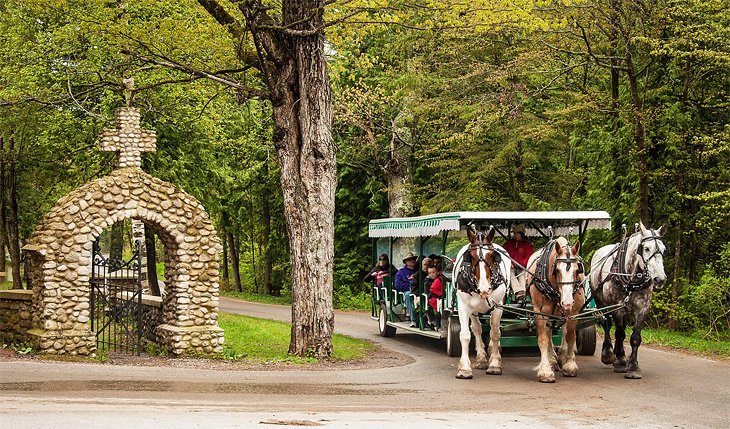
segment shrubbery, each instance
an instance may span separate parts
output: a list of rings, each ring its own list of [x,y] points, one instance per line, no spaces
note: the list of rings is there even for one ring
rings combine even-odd
[[[700,280],[695,283],[690,283],[684,279],[680,279],[678,300],[673,301],[671,285],[654,295],[652,306],[652,320],[658,326],[670,326],[681,331],[694,331],[705,336],[724,337],[730,336],[730,243],[728,243],[715,263],[707,266]]]

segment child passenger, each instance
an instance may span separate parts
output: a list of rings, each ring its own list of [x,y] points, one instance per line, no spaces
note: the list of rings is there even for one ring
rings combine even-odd
[[[438,312],[437,303],[437,299],[442,298],[443,288],[443,277],[440,270],[434,266],[428,267],[428,277],[430,281],[430,285],[428,288],[428,306],[426,314],[429,324],[432,329],[437,330],[440,324],[437,316]]]

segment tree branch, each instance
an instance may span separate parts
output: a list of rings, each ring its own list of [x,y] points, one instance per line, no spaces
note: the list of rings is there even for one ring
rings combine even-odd
[[[143,56],[127,50],[122,50],[121,53],[137,58],[143,62],[150,63],[162,66],[187,73],[198,78],[205,78],[222,84],[235,89],[242,93],[252,97],[269,98],[268,92],[253,88],[243,85],[238,82],[228,78],[220,76],[214,72],[209,72],[200,70],[169,60],[162,60]]]

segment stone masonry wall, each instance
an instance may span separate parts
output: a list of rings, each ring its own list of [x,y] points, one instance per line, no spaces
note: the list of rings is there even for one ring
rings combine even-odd
[[[23,342],[29,340],[28,332],[32,327],[32,291],[20,290],[4,290],[0,292],[0,342],[7,344]]]

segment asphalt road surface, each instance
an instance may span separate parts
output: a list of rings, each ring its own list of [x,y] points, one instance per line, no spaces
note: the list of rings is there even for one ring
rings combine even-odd
[[[377,336],[377,325],[366,313],[336,312],[336,331],[367,339],[404,354],[405,365],[377,368],[309,371],[293,370],[213,370],[192,368],[129,366],[0,359],[0,428],[86,428],[107,427],[202,428],[308,426],[336,428],[470,428],[475,427],[540,428],[633,427],[730,428],[730,364],[642,346],[639,357],[643,380],[627,380],[600,363],[599,357],[578,356],[580,372],[577,378],[558,377],[555,384],[538,383],[535,369],[538,356],[507,354],[503,359],[503,376],[489,376],[478,370],[472,380],[455,380],[457,358],[446,357],[442,341],[401,333],[390,339]],[[290,321],[290,308],[221,299],[221,311]]]

